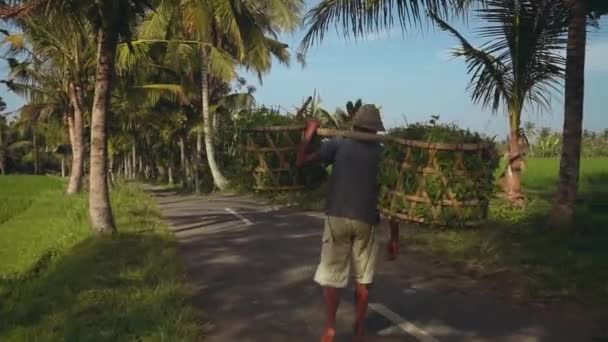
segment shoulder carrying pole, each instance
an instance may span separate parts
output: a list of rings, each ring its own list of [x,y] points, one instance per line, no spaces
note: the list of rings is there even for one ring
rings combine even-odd
[[[390,142],[392,139],[388,136],[361,132],[349,131],[336,130],[332,129],[319,128],[317,131],[317,135],[323,137],[341,137],[370,142]]]

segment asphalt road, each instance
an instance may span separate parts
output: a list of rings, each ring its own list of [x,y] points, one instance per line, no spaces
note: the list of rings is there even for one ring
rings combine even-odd
[[[218,342],[247,341],[274,342],[318,341],[323,324],[322,302],[319,289],[312,280],[319,257],[323,224],[323,215],[269,206],[253,198],[219,195],[204,197],[184,196],[153,189],[163,215],[177,236],[181,260],[186,267],[188,279],[196,290],[195,303],[207,315],[208,341]],[[435,264],[404,251],[396,262],[381,259],[375,286],[371,289],[370,308],[366,324],[369,341],[419,341],[424,342],[483,341],[530,341],[565,342],[592,341],[589,330],[561,313],[516,306],[485,289],[488,285],[444,266]],[[353,322],[353,290],[350,286],[343,294],[338,316],[338,341],[350,341]]]

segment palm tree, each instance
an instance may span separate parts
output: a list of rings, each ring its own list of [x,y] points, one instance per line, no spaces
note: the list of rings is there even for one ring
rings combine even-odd
[[[273,57],[284,63],[288,63],[290,56],[286,45],[276,40],[278,33],[291,31],[297,27],[299,13],[303,4],[303,0],[267,0],[259,1],[225,0],[212,2],[193,0],[182,0],[179,6],[160,6],[156,12],[151,14],[141,27],[142,39],[135,43],[145,45],[161,43],[171,47],[168,55],[183,61],[186,54],[189,59],[192,53],[196,58],[188,63],[199,68],[186,74],[181,69],[181,84],[153,85],[156,90],[165,89],[176,94],[182,94],[176,97],[183,99],[189,88],[183,86],[185,80],[191,83],[193,75],[197,75],[199,95],[186,102],[199,104],[202,121],[202,130],[207,159],[216,187],[224,191],[229,183],[220,170],[216,157],[214,137],[214,114],[211,94],[216,85],[237,78],[236,69],[239,65],[257,72],[260,78],[271,69]],[[196,152],[194,165],[197,166],[200,153]],[[142,58],[137,56],[123,60],[137,60]],[[197,150],[203,146],[197,142]],[[184,64],[171,63],[172,66]]]
[[[337,123],[339,123],[338,128],[341,128],[346,125],[353,120],[355,115],[361,107],[363,103],[361,99],[357,99],[354,103],[351,101],[346,102],[346,110],[339,108],[336,111],[335,115]]]
[[[358,109],[357,104],[360,108],[360,100],[354,105],[350,100],[347,104],[347,112],[339,108],[333,114],[326,110],[322,106],[322,98],[315,90],[312,96],[308,97],[297,112],[296,117],[302,119],[302,118],[318,120],[322,126],[337,129],[341,129],[345,127],[352,118],[349,114]]]
[[[528,121],[523,123],[523,132],[525,135],[527,140],[531,140],[530,139],[535,137],[537,133],[536,125],[532,122]]]
[[[74,4],[84,7],[85,12],[79,12],[89,14],[87,20],[96,24],[97,48],[95,84],[91,117],[91,134],[89,208],[92,229],[95,233],[104,235],[114,233],[116,229],[110,202],[108,182],[108,143],[107,126],[115,67],[115,62],[117,46],[121,37],[129,39],[131,35],[131,26],[137,16],[142,15],[147,8],[147,0],[95,0],[93,4],[86,3],[81,5],[78,1],[70,0]]]
[[[117,45],[121,37],[129,39],[131,32],[132,23],[137,16],[145,12],[148,2],[144,0],[15,0],[3,2],[0,8],[0,15],[4,17],[33,17],[37,15],[56,16],[67,20],[81,20],[93,25],[97,41],[96,70],[93,102],[91,116],[91,139],[89,209],[92,230],[98,234],[110,234],[116,231],[110,203],[107,173],[108,169],[107,150],[107,122],[114,70]]]
[[[521,190],[521,171],[523,159],[521,127],[522,112],[526,104],[548,108],[550,100],[547,91],[557,88],[563,76],[564,59],[559,53],[565,44],[565,24],[568,18],[567,13],[561,5],[561,0],[488,0],[485,7],[478,11],[478,16],[489,25],[480,29],[479,35],[490,40],[480,49],[475,48],[457,31],[436,15],[430,14],[439,27],[455,36],[461,43],[460,48],[454,51],[454,56],[465,58],[471,78],[469,88],[473,101],[496,111],[504,104],[508,115],[510,128],[508,165],[507,172],[507,193],[510,200],[518,203],[523,197]]]
[[[56,117],[60,118],[65,116],[69,108],[67,96],[61,89],[64,88],[63,74],[60,69],[50,68],[39,59],[30,53],[26,62],[20,62],[13,58],[8,58],[10,80],[4,80],[0,81],[6,85],[9,90],[27,99],[28,103],[20,108],[21,117],[19,122],[19,126],[31,134],[32,144],[32,155],[34,166],[34,174],[39,174],[38,126],[41,121],[48,120]],[[9,45],[9,54],[13,46]]]
[[[571,17],[568,27],[568,41],[566,69],[565,100],[565,109],[563,131],[563,145],[561,155],[558,189],[552,217],[553,223],[559,225],[568,225],[572,222],[575,204],[578,193],[579,174],[582,142],[582,131],[584,102],[585,68],[588,16],[596,18],[608,12],[608,3],[604,0],[562,0],[570,11]]]
[[[55,84],[48,89],[54,92],[61,92],[63,97],[69,99],[69,108],[58,115],[63,115],[69,132],[70,142],[72,153],[72,164],[70,177],[66,192],[71,195],[80,191],[84,174],[84,101],[92,71],[94,67],[94,50],[90,40],[92,32],[90,25],[77,21],[72,21],[56,16],[48,16],[34,13],[30,16],[12,21],[22,30],[19,34],[6,35],[5,40],[9,46],[7,55],[11,57],[26,55],[31,65],[35,66],[38,70],[22,70],[22,87],[42,87],[45,82]]]
[[[239,0],[225,0],[208,3],[192,0],[184,0],[184,23],[186,27],[186,33],[200,42],[199,49],[200,56],[201,108],[206,153],[209,166],[216,186],[221,190],[226,190],[228,182],[221,172],[216,161],[213,128],[213,119],[209,104],[209,71],[210,65],[218,56],[213,55],[222,50],[229,52],[236,62],[257,71],[260,76],[271,68],[271,59],[273,55],[283,62],[288,60],[287,46],[274,39],[280,31],[290,31],[296,28],[303,3],[301,0],[258,1],[254,2]],[[221,49],[210,49],[214,47]]]

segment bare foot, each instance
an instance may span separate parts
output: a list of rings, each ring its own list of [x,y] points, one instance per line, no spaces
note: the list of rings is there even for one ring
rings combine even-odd
[[[331,328],[326,328],[323,333],[322,337],[321,338],[321,342],[333,342],[336,333],[335,329]]]

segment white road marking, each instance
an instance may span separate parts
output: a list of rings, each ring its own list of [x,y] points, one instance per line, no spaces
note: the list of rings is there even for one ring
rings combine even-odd
[[[393,325],[378,332],[377,335],[381,336],[385,336],[396,335],[404,332],[402,330],[399,326]]]
[[[276,205],[274,206],[268,206],[261,210],[261,212],[266,213],[274,212],[275,211],[279,211],[280,209],[280,207]]]
[[[388,334],[394,332],[394,328],[398,328],[402,331],[414,337],[421,342],[440,342],[425,331],[419,328],[412,323],[404,319],[397,314],[381,304],[375,303],[369,304],[369,308],[383,316],[396,325],[383,330],[378,333],[380,335],[384,334]]]
[[[315,218],[324,219],[326,218],[326,215],[321,213],[309,212],[308,212],[304,215]]]
[[[241,214],[230,208],[225,208],[226,211],[235,216],[240,220],[247,226],[249,226],[253,225],[253,222],[248,219]]]

